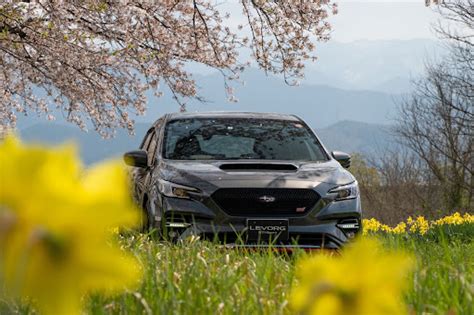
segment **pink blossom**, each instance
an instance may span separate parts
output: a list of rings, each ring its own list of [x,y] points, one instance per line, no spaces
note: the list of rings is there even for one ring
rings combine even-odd
[[[149,90],[160,96],[159,86],[168,86],[181,109],[185,110],[186,99],[200,98],[192,74],[184,69],[188,62],[197,62],[219,70],[226,81],[236,77],[250,62],[239,59],[238,50],[244,47],[250,49],[257,65],[266,72],[282,74],[288,84],[303,76],[304,61],[314,59],[315,40],[326,41],[329,37],[330,26],[326,21],[329,14],[337,12],[330,0],[280,1],[239,0],[246,23],[233,31],[228,25],[229,14],[219,11],[218,2],[208,0],[178,1],[173,0],[147,1],[113,1],[105,2],[92,0],[70,1],[36,0],[27,2],[15,1],[3,1],[0,5],[0,112],[0,124],[7,127],[15,125],[16,113],[32,111],[48,115],[51,107],[60,108],[68,120],[85,129],[87,120],[102,136],[111,136],[119,126],[133,132],[134,124],[130,114],[145,114],[147,100],[145,94]],[[235,101],[233,90],[228,89],[229,99]]]

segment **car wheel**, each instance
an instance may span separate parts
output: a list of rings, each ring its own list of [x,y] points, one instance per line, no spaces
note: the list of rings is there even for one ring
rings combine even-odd
[[[148,199],[147,201],[143,210],[142,209],[141,218],[141,232],[147,234],[148,234],[153,237],[161,238],[161,225],[157,224],[155,224],[155,222],[154,218],[150,209],[150,202]]]

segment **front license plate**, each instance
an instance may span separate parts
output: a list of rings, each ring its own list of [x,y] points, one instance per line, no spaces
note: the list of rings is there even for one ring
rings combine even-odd
[[[284,241],[288,240],[289,236],[288,228],[289,224],[287,219],[247,219],[247,235],[249,241],[260,241],[264,242],[275,241]]]

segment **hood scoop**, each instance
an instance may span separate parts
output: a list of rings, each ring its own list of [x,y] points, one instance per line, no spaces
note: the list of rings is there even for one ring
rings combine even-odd
[[[227,163],[219,166],[220,170],[231,171],[287,171],[295,171],[299,168],[292,164],[268,163]]]

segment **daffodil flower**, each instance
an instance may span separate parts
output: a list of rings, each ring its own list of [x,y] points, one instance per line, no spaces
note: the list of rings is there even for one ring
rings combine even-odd
[[[115,242],[111,230],[121,226],[133,226],[137,221],[137,211],[129,195],[126,173],[119,162],[107,162],[86,170],[81,167],[74,147],[69,145],[49,150],[41,146],[26,146],[10,136],[0,146],[0,279],[4,286],[4,290],[9,296],[30,299],[43,314],[79,314],[81,310],[81,299],[86,293],[99,291],[111,293],[139,283],[141,270],[135,257],[122,251]]]
[[[412,259],[404,253],[384,250],[379,242],[374,239],[363,237],[343,249],[341,255],[330,255],[322,253],[305,258],[298,262],[296,269],[297,281],[290,298],[292,309],[300,314],[317,314],[334,315],[351,314],[355,315],[380,314],[406,314],[406,309],[403,300],[403,291],[406,287],[408,274],[413,265]]]

